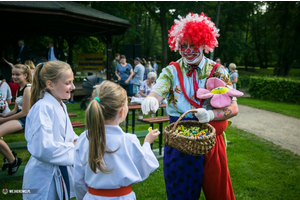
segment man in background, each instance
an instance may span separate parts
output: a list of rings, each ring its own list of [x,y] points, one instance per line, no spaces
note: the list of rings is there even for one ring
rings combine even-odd
[[[18,43],[18,45],[20,48],[17,60],[17,63],[24,64],[25,60],[29,59],[29,51],[27,46],[25,46],[24,41],[25,40],[19,40]]]
[[[144,66],[140,63],[142,62],[141,59],[138,57],[137,56],[134,60],[134,62],[135,66],[133,71],[134,71],[133,79],[132,80],[133,88],[133,92],[134,96],[138,96],[136,95],[138,94],[140,89],[140,85],[142,84],[143,80],[143,78],[145,70]]]
[[[116,68],[119,63],[120,58],[120,54],[118,53],[115,54],[115,58],[112,62],[111,69],[111,81],[116,82],[118,82],[118,78],[116,77],[115,72]]]
[[[57,48],[53,46],[53,42],[49,42],[48,45],[46,57],[48,61],[58,60],[62,60],[62,55],[61,51]]]

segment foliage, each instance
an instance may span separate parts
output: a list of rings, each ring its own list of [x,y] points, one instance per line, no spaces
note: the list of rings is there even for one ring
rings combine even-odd
[[[265,69],[272,67],[274,70],[271,75],[284,76],[288,76],[292,68],[299,68],[300,57],[298,55],[300,44],[299,36],[300,34],[300,4],[296,1],[221,1],[218,27],[220,35],[218,38],[219,46],[215,50],[213,59],[219,56],[224,63],[234,63],[245,66],[245,70],[248,71],[248,67],[258,67]],[[83,1],[81,2],[76,2],[129,21],[132,26],[122,35],[113,36],[112,53],[117,53],[125,54],[123,47],[124,44],[142,44],[142,56],[148,60],[151,57],[161,61],[163,67],[171,61],[177,60],[180,56],[177,52],[171,52],[167,43],[168,31],[173,24],[175,19],[178,19],[178,15],[185,16],[190,12],[197,13],[203,12],[215,22],[217,18],[217,1],[143,1]],[[58,41],[60,49],[68,53],[69,48],[65,38],[59,37],[55,39],[49,36],[27,36],[23,38],[26,44],[37,52],[42,54],[47,45],[49,39]],[[77,53],[84,52],[97,52],[102,49],[103,43],[97,36],[83,38],[78,38],[74,46],[74,56],[73,61],[77,63]],[[10,61],[14,60],[12,55],[16,54],[17,45],[13,44],[15,48],[5,47],[8,51],[7,57]],[[210,58],[213,54],[204,54]]]
[[[239,76],[238,79],[237,83],[236,84],[237,89],[244,88],[248,88],[250,83],[250,76],[246,75],[241,75],[243,76]]]
[[[265,99],[280,101],[298,103],[300,103],[300,80],[296,80],[287,78],[271,77],[256,77],[254,76],[250,78],[249,94],[250,93],[252,97],[258,98]]]
[[[74,64],[77,63],[78,63],[78,54],[81,53],[103,53],[104,51],[104,45],[100,39],[99,38],[90,36],[90,37],[79,37],[74,45],[74,50],[73,52],[74,56],[73,60]],[[104,59],[103,63],[105,61]]]

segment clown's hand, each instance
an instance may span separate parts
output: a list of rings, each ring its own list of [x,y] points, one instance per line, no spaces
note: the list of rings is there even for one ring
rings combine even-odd
[[[156,112],[159,107],[159,105],[158,100],[154,97],[149,96],[151,97],[146,97],[142,102],[141,107],[143,114],[147,115],[151,110],[154,114]]]
[[[195,115],[198,119],[200,123],[207,123],[212,120],[214,119],[214,114],[212,110],[206,110],[203,108],[199,108],[198,110],[197,108],[197,113]]]

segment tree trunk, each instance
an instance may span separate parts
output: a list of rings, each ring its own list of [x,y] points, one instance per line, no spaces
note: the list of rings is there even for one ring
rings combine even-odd
[[[74,45],[77,39],[76,37],[67,37],[66,40],[68,44],[69,50],[67,62],[71,67],[73,70],[74,65],[73,67],[73,51]]]
[[[162,34],[162,54],[163,52],[162,59],[162,68],[166,67],[168,65],[167,60],[168,60],[167,55],[167,38],[166,21],[166,16],[165,18],[166,12],[166,7],[163,5],[166,3],[162,3],[162,5],[160,9],[160,22]]]
[[[219,19],[220,11],[221,1],[218,1],[217,7],[216,18],[215,23],[215,25],[218,29]],[[211,52],[210,57],[211,60],[215,59],[214,58],[214,52]]]
[[[245,71],[248,71],[248,53],[247,51],[244,55],[244,59]],[[247,26],[246,31],[245,42],[247,45],[248,39],[249,25],[249,16],[247,16],[248,20],[247,21]]]

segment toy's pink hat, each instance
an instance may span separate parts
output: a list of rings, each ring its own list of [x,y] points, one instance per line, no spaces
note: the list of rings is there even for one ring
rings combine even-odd
[[[217,108],[221,108],[229,106],[231,103],[231,97],[239,97],[245,94],[239,91],[234,89],[230,89],[226,87],[225,88],[225,83],[221,80],[217,78],[209,78],[206,84],[206,89],[198,89],[197,94],[197,98],[202,99],[207,99],[212,97],[211,101],[210,102],[213,107]]]

